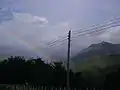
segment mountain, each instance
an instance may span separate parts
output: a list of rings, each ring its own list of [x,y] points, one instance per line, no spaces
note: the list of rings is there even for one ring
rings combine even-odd
[[[101,69],[113,66],[120,64],[120,44],[114,44],[106,42],[103,41],[103,42],[97,44],[93,44],[88,47],[89,48],[84,49],[78,54],[71,59],[75,64],[75,67],[76,71],[93,71],[98,72],[98,69]]]
[[[92,84],[97,86],[101,85],[102,86],[106,79],[106,76],[112,73],[113,73],[117,72],[120,67],[120,44],[114,44],[106,42],[103,41],[103,42],[97,44],[93,44],[79,52],[78,54],[71,59],[74,62],[75,66],[75,71],[80,72],[82,72],[82,76],[84,79],[85,80]]]

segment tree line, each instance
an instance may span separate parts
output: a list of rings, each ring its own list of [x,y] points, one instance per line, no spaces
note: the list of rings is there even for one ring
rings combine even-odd
[[[29,84],[35,85],[39,85],[51,87],[65,87],[66,85],[66,70],[62,62],[58,62],[46,63],[40,58],[32,59],[34,58],[29,59],[23,58],[25,57],[16,56],[14,57],[12,56],[7,59],[0,61],[0,84],[25,84],[26,81]],[[85,87],[102,87],[106,88],[113,87],[120,87],[118,84],[120,83],[120,70],[119,70],[116,72],[111,73],[107,74],[104,76],[95,77],[91,77],[87,78],[82,75],[82,72],[73,72],[71,69],[70,72],[70,87],[80,88]],[[96,79],[97,80],[101,80],[101,78],[104,78],[103,82],[98,84],[96,84]],[[101,82],[99,81],[97,81],[97,82]]]

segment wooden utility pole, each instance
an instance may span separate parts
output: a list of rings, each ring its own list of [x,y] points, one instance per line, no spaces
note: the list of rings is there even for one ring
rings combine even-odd
[[[71,36],[71,29],[68,34],[68,48],[67,61],[67,90],[69,90],[69,86],[70,88],[69,83],[69,78],[70,80],[69,75],[69,67],[70,55],[70,48]]]

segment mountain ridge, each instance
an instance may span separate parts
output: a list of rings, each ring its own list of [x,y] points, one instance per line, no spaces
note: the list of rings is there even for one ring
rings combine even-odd
[[[120,50],[120,44],[113,44],[108,42],[104,42],[104,41],[100,43],[97,44],[93,44],[88,47],[89,47],[82,50],[75,56],[72,59],[76,58],[76,57],[80,57],[81,59],[84,59],[84,57],[86,56],[86,57],[91,55],[96,55],[96,54],[99,54],[99,55],[106,55],[107,54],[107,55],[110,55],[110,54],[120,54],[120,51],[119,50]],[[85,55],[86,53],[87,55]],[[82,55],[84,55],[82,56]],[[83,56],[85,56],[83,57]],[[119,50],[118,50],[119,49]],[[89,54],[89,55],[88,54]]]
[[[105,41],[101,42],[97,44],[93,44],[89,46],[90,47],[84,49],[74,57],[71,59],[75,64],[75,67],[77,71],[82,71],[92,69],[92,70],[96,68],[106,68],[104,67],[115,65],[120,64],[120,59],[119,61],[120,57],[119,58],[120,54],[120,44],[114,44],[107,42],[103,42]]]

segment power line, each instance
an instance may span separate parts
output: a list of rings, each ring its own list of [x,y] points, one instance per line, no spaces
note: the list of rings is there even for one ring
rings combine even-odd
[[[113,20],[110,20],[110,21],[106,23],[101,25],[100,23],[100,25],[96,25],[93,27],[89,29],[85,30],[82,29],[82,31],[78,31],[77,29],[77,31],[73,31],[73,37],[72,35],[71,39],[75,38],[79,36],[84,36],[85,35],[97,33],[102,32],[112,27],[115,27],[117,23],[118,24],[120,21],[120,17]],[[47,47],[51,48],[52,47],[57,45],[55,44],[59,44],[59,45],[63,43],[61,42],[65,42],[63,41],[67,40],[66,36],[59,36],[56,40],[45,43],[44,43]],[[75,33],[74,34],[74,32],[75,32]]]
[[[63,41],[64,39],[68,37],[64,37],[65,38],[58,39],[57,40],[46,43],[46,45],[51,45],[55,43]]]
[[[66,41],[68,39],[66,38],[62,40],[61,40],[58,42],[49,44],[48,46],[51,47],[55,46],[57,44],[62,45],[59,43]]]
[[[93,32],[96,33],[96,32],[99,32],[109,28],[108,29],[112,27],[115,27],[116,25],[114,25],[115,24],[117,23],[120,22],[120,21],[115,22],[111,23],[111,26],[105,26],[101,28],[98,28],[98,30],[95,29],[94,27],[93,29],[88,29],[88,30],[85,30],[73,35],[75,39],[76,36],[83,36],[87,34],[91,34],[91,32],[93,33]],[[55,46],[56,45],[56,43],[59,43],[65,41],[66,39],[63,39],[61,40],[61,39],[56,40],[57,41],[50,44],[48,44],[52,46],[52,45]],[[82,35],[81,33],[83,33]],[[84,32],[87,32],[87,33]],[[109,25],[110,25],[110,24]],[[112,24],[113,24],[113,25]]]
[[[77,37],[78,36],[82,36],[93,33],[99,32],[105,30],[105,29],[106,28],[102,29],[96,31],[96,30],[85,33],[76,35],[71,37],[72,39]],[[64,41],[68,39],[67,38],[64,39],[59,42],[53,43],[47,46],[51,48],[52,47],[57,45],[61,45],[63,43],[60,43]]]
[[[116,17],[113,19],[102,22],[105,24],[102,24],[92,25],[92,28],[90,29],[101,27],[105,25],[106,24],[110,24],[108,23],[112,22],[116,20],[119,20],[120,18],[120,16]],[[84,30],[82,29],[78,29],[74,31],[73,29],[73,33],[77,33],[81,30]]]
[[[52,40],[46,43],[46,45],[48,45],[52,43],[57,42],[67,37],[66,34],[66,32],[64,35],[60,36],[55,40],[54,41]]]
[[[94,32],[95,33],[97,31],[97,32],[100,32],[98,31],[99,29],[103,29],[99,31],[102,31],[106,29],[110,28],[117,25],[113,25],[116,24],[120,22],[120,17],[116,17],[114,20],[110,20],[104,24],[96,25],[93,27],[89,29],[86,30],[83,30],[78,32],[72,31],[76,33],[73,33],[73,35],[75,38],[76,36],[82,36],[82,35],[85,35],[86,31],[87,33]],[[55,46],[57,42],[57,44],[60,43],[68,39],[66,39],[66,36],[60,36],[58,37],[59,38],[53,41],[47,42],[45,45],[52,47],[51,46]],[[81,33],[84,33],[84,34],[81,34]],[[98,29],[96,30],[96,29]],[[93,30],[91,31],[91,30]],[[105,28],[106,27],[106,28]],[[78,30],[77,30],[78,31]],[[79,34],[80,34],[80,35]]]
[[[93,27],[89,29],[80,31],[76,30],[79,31],[72,34],[77,34],[85,32],[91,30],[100,28],[108,26],[112,24],[114,24],[120,22],[120,18],[119,17],[118,21],[113,20],[115,21],[110,23],[107,22],[107,26],[106,24],[98,26]],[[74,32],[74,31],[73,30],[73,32]]]
[[[75,38],[77,36],[83,36],[89,34],[94,33],[108,29],[116,26],[117,25],[113,25],[111,26],[105,27],[98,30],[94,30],[93,28],[93,30],[86,33],[74,35],[72,38]],[[120,21],[119,20],[119,22],[120,22]],[[81,31],[81,33],[82,33],[82,32]]]

